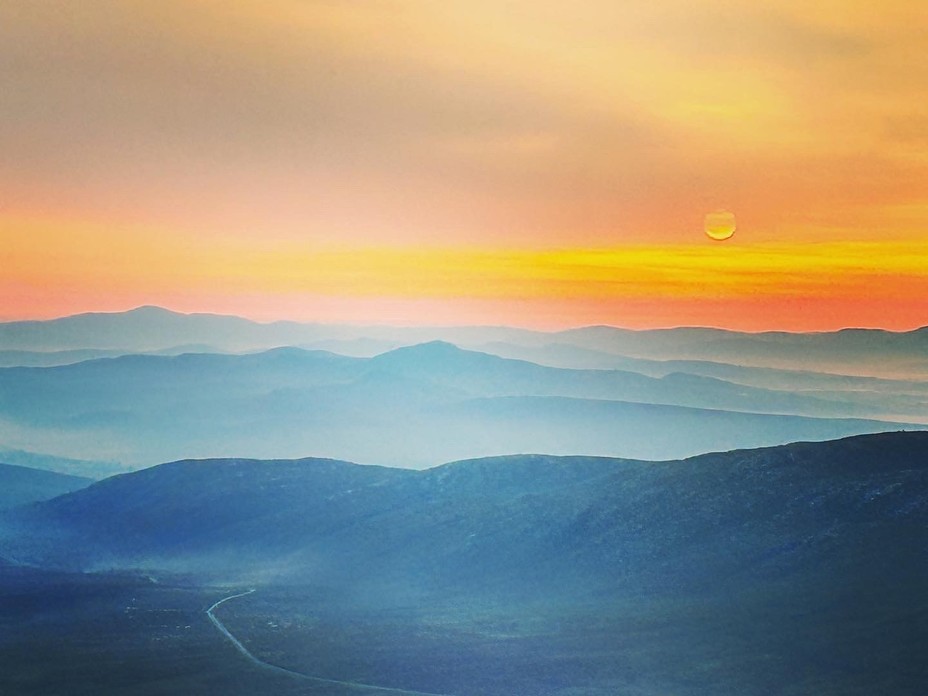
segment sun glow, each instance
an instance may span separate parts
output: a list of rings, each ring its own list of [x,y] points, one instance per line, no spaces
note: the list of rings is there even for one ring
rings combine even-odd
[[[923,38],[926,18],[910,1],[890,0],[877,12],[865,5],[734,0],[710,11],[674,0],[563,3],[495,2],[304,3],[246,0],[224,3],[84,1],[77,10],[62,1],[13,0],[0,5],[0,58],[17,69],[0,73],[0,90],[10,107],[0,110],[0,310],[6,319],[148,304],[277,317],[297,308],[310,320],[318,307],[405,305],[408,317],[432,321],[523,321],[527,302],[554,323],[720,323],[742,327],[776,315],[778,326],[916,326],[928,322],[925,288],[928,166]],[[457,313],[466,302],[485,309]]]
[[[910,311],[909,298],[928,297],[928,242],[739,243],[721,249],[701,244],[632,244],[610,247],[570,248],[514,248],[474,246],[362,246],[310,244],[296,240],[227,239],[222,242],[145,227],[122,227],[117,235],[110,225],[67,224],[60,221],[6,220],[5,271],[0,283],[11,319],[35,310],[24,300],[41,288],[66,314],[71,297],[114,308],[150,303],[186,306],[206,310],[220,295],[238,299],[241,313],[265,314],[276,302],[280,308],[307,307],[320,300],[372,307],[378,302],[430,308],[422,319],[441,323],[441,312],[454,317],[454,307],[481,303],[495,320],[523,303],[548,303],[547,322],[568,326],[583,321],[641,324],[622,308],[666,303],[731,302],[728,323],[739,325],[765,303],[828,303],[830,314],[845,315],[850,324],[853,304],[863,301],[899,302]]]
[[[724,210],[719,210],[705,215],[704,227],[706,235],[710,238],[716,241],[724,241],[731,238],[734,234],[736,230],[736,222],[735,217],[731,212]]]

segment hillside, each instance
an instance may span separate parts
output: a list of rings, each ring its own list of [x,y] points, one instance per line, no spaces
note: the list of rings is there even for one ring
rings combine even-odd
[[[8,464],[0,463],[0,510],[6,509],[38,501],[46,500],[81,489],[93,483],[92,479]]]
[[[75,679],[106,693],[152,695],[169,683],[175,692],[204,693],[204,675],[242,674],[224,692],[239,696],[262,691],[332,694],[357,691],[315,679],[354,681],[386,688],[462,696],[611,696],[615,693],[768,696],[774,683],[782,694],[919,695],[928,676],[921,648],[928,640],[928,559],[928,433],[887,433],[835,441],[726,452],[666,462],[528,455],[461,461],[422,471],[366,466],[325,459],[179,461],[111,478],[54,500],[0,514],[0,556],[39,564],[45,569],[6,566],[20,600],[11,618],[20,640],[0,645],[0,685],[22,694],[56,693]],[[218,617],[232,634],[272,668],[259,669],[236,652],[206,620],[202,609],[226,596]],[[100,645],[60,637],[86,635],[89,625],[102,637]],[[62,576],[64,569],[106,571]],[[54,669],[23,668],[48,662]],[[28,584],[14,583],[28,569]]]
[[[534,582],[567,588],[582,581],[584,591],[653,578],[649,582],[700,588],[737,576],[873,571],[868,553],[892,559],[894,569],[922,567],[923,559],[907,556],[923,538],[928,505],[928,433],[896,433],[705,455],[686,460],[659,463],[586,457],[519,456],[458,462],[420,472],[357,465],[331,460],[260,461],[242,460],[182,461],[112,478],[7,518],[21,531],[4,539],[18,557],[29,557],[24,545],[35,545],[33,556],[74,568],[90,568],[102,563],[125,567],[190,567],[239,577],[257,563],[264,574],[303,577],[310,564],[317,578],[324,568],[332,580],[354,578],[457,585],[496,582],[513,589],[526,583],[529,569]],[[85,539],[78,547],[54,539]],[[321,568],[308,559],[324,559]]]

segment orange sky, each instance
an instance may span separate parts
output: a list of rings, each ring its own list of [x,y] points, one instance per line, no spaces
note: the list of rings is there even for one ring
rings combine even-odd
[[[38,318],[156,303],[183,311],[215,311],[268,319],[451,324],[498,323],[548,327],[601,323],[639,327],[701,324],[746,329],[827,329],[855,325],[903,329],[928,324],[928,56],[923,48],[928,16],[916,2],[721,0],[708,9],[682,0],[575,1],[387,0],[382,2],[137,0],[9,1],[0,10],[0,319]],[[728,242],[710,242],[702,232],[703,216],[723,207],[736,213],[739,231]]]

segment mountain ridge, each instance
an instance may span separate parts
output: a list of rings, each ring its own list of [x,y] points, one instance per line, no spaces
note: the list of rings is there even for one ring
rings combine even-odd
[[[793,393],[741,385],[710,377],[674,374],[652,377],[629,371],[555,368],[464,349],[447,342],[434,342],[390,350],[372,358],[356,358],[286,346],[247,354],[188,353],[177,356],[129,355],[51,367],[0,368],[0,441],[14,438],[31,449],[50,448],[87,459],[120,461],[135,467],[186,456],[219,456],[233,453],[268,458],[293,457],[307,450],[335,458],[432,466],[436,461],[538,449],[552,452],[654,458],[674,457],[737,446],[758,446],[802,439],[819,439],[919,425],[908,423],[905,414],[923,414],[928,394]],[[666,438],[668,431],[686,436]]]
[[[93,483],[93,479],[7,463],[0,462],[0,511],[23,505],[46,500],[87,487]],[[0,460],[3,455],[0,451]]]
[[[769,694],[770,684],[783,685],[784,693],[920,694],[924,687],[928,572],[928,432],[899,432],[699,455],[685,460],[655,461],[528,454],[455,461],[421,472],[316,458],[273,462],[240,459],[181,460],[117,476],[66,496],[0,513],[0,582],[24,604],[16,636],[48,635],[43,655],[74,655],[73,641],[62,642],[62,623],[76,637],[105,623],[138,645],[138,665],[152,660],[152,645],[168,647],[158,657],[187,665],[188,653],[219,639],[207,626],[190,641],[204,610],[223,598],[242,597],[223,607],[222,624],[260,660],[303,674],[354,682],[363,668],[366,683],[438,693],[497,696],[636,693]],[[112,596],[112,581],[127,583],[102,620],[100,598]],[[70,616],[45,628],[49,606]],[[277,692],[265,683],[229,693]],[[119,687],[137,683],[139,671],[133,668]],[[188,613],[178,612],[180,598],[191,591]],[[33,693],[59,693],[44,682]]]
[[[348,334],[355,332],[379,333],[402,332],[406,328],[409,333],[463,330],[509,331],[526,336],[568,337],[579,334],[614,336],[665,336],[676,333],[690,340],[694,338],[745,337],[765,340],[804,337],[872,338],[876,337],[921,339],[928,334],[928,325],[906,330],[892,330],[880,328],[853,327],[824,331],[767,331],[751,332],[722,328],[685,326],[649,329],[632,329],[609,325],[590,325],[552,331],[544,331],[498,325],[425,326],[414,329],[410,327],[378,325],[330,324],[284,320],[262,322],[234,315],[208,312],[184,313],[152,305],[145,305],[124,311],[104,312],[89,312],[42,320],[16,320],[0,322],[0,344],[15,342],[18,334],[34,334],[61,328],[73,339],[85,332],[85,337],[92,342],[92,333],[87,333],[86,326],[92,326],[96,331],[101,326],[117,324],[121,321],[138,326],[145,326],[140,320],[155,322],[171,322],[176,325],[200,322],[213,326],[236,326],[254,329],[318,332],[322,329],[338,330]],[[120,346],[92,345],[86,342],[73,348],[111,348]],[[18,340],[26,341],[21,335]]]
[[[840,508],[842,523],[897,525],[928,516],[928,432],[897,432],[700,455],[692,458],[656,462],[602,457],[525,455],[463,460],[420,471],[316,458],[268,461],[245,459],[181,460],[110,478],[74,493],[6,513],[0,528],[6,529],[0,554],[37,562],[53,557],[66,567],[184,567],[243,572],[249,561],[267,569],[286,558],[294,578],[302,577],[309,558],[325,558],[332,579],[361,570],[368,553],[392,554],[377,573],[396,580],[413,568],[432,567],[435,582],[456,584],[455,575],[472,576],[466,564],[482,559],[502,575],[495,581],[510,582],[507,554],[522,558],[534,554],[555,580],[573,577],[575,563],[595,571],[597,585],[607,583],[615,563],[635,562],[635,572],[655,573],[652,561],[671,562],[670,547],[692,540],[673,552],[691,560],[708,542],[747,523],[751,531],[742,543],[755,554],[793,542],[805,526],[818,525]],[[653,548],[640,547],[636,540],[645,529],[654,537]],[[814,544],[832,544],[826,534]],[[82,548],[66,540],[84,538]],[[603,556],[602,542],[615,549]]]

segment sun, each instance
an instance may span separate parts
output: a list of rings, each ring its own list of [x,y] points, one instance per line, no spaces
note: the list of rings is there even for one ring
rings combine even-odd
[[[736,222],[734,214],[726,210],[719,210],[705,214],[704,227],[706,235],[710,238],[716,241],[724,241],[732,237],[736,229]]]

